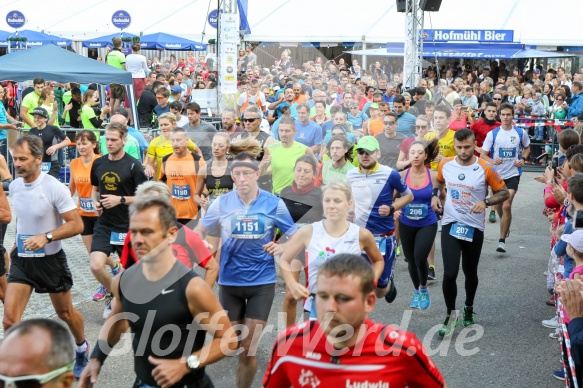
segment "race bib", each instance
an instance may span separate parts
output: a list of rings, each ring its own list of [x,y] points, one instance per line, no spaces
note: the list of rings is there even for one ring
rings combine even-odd
[[[28,250],[24,249],[24,241],[30,237],[32,237],[32,235],[26,235],[18,234],[17,237],[17,248],[18,256],[23,257],[34,257],[36,258],[45,257],[45,253],[44,248],[42,248],[38,250],[32,251],[34,250]]]
[[[41,172],[45,173],[49,173],[49,172],[51,168],[51,162],[42,162],[41,165]]]
[[[259,239],[263,237],[265,233],[265,221],[263,215],[237,215],[232,218],[231,223],[231,237],[239,239]]]
[[[378,236],[380,237],[374,237],[375,239],[376,244],[380,252],[384,257],[386,253],[386,243],[387,239],[386,237],[382,237]]]
[[[79,202],[81,210],[92,213],[94,210],[93,202],[91,197],[79,197]]]
[[[124,243],[127,233],[115,232],[112,231],[110,237],[110,244],[113,245],[124,245]]]
[[[172,198],[174,198],[180,200],[186,200],[191,198],[191,196],[190,185],[179,185],[173,184],[172,187]]]
[[[502,159],[510,160],[511,159],[516,159],[517,152],[516,148],[500,148],[499,151],[499,157]]]
[[[427,217],[428,213],[428,205],[426,204],[409,204],[405,207],[404,211],[404,215],[408,218],[412,220],[419,220],[424,218]]]
[[[473,227],[456,222],[452,224],[450,231],[450,235],[460,240],[466,241],[470,242],[473,241],[474,229]]]

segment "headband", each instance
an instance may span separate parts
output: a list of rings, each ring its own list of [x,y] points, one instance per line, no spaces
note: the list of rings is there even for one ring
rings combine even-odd
[[[257,163],[253,162],[239,161],[235,161],[237,162],[232,163],[231,167],[231,171],[238,167],[247,167],[257,171],[259,170],[259,167]]]

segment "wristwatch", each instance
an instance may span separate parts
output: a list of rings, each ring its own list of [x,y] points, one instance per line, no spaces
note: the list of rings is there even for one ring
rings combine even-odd
[[[123,196],[121,196],[120,200],[120,204],[125,204],[126,202],[126,198]]]
[[[491,204],[489,198],[486,198],[483,200],[487,207],[490,206],[491,206]]]
[[[200,360],[197,355],[192,355],[187,358],[186,363],[189,369],[190,369],[193,371],[197,369],[200,365]]]
[[[51,232],[47,232],[45,235],[46,240],[47,238],[48,243],[51,243],[53,240],[53,236]]]

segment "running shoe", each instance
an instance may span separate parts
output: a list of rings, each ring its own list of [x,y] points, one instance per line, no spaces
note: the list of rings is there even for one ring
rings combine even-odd
[[[475,324],[475,314],[473,311],[473,307],[464,307],[463,312],[463,316],[462,327],[467,327],[472,325]]]
[[[499,242],[497,248],[496,247],[496,252],[506,253],[506,247],[504,242]]]
[[[496,222],[496,212],[493,210],[491,210],[488,217],[489,222],[494,223]]]
[[[547,305],[552,306],[554,307],[556,304],[556,296],[554,295],[552,295],[546,302]]]
[[[113,298],[114,297],[107,297],[105,301],[105,308],[103,314],[103,318],[104,320],[108,318],[111,313],[111,305]]]
[[[563,381],[565,380],[565,373],[563,369],[561,369],[553,372],[553,376],[557,379]]]
[[[93,300],[96,301],[100,301],[105,299],[110,293],[103,285],[99,285],[96,292],[93,296]]]
[[[121,266],[118,262],[116,266],[116,267],[111,270],[111,276],[114,277],[118,275],[121,269]]]
[[[418,309],[420,308],[419,304],[420,300],[420,292],[417,290],[415,290],[409,307],[412,308]]]
[[[90,351],[90,346],[89,342],[85,339],[86,349],[83,351],[76,351],[75,361],[74,366],[74,370],[73,368],[75,379],[79,379],[86,365],[88,364]]]
[[[419,303],[419,309],[424,310],[428,309],[430,307],[431,301],[428,291],[427,287],[421,287],[419,291],[420,296]]]
[[[431,280],[435,280],[436,278],[435,271],[435,267],[434,265],[430,265],[428,271],[428,279]]]
[[[391,279],[391,283],[390,288],[388,292],[385,296],[385,299],[387,303],[392,303],[395,299],[397,295],[397,290],[395,284],[394,279],[395,278]]]
[[[438,332],[439,336],[444,337],[448,337],[452,335],[455,329],[455,328],[458,324],[458,318],[455,312],[451,312],[453,313],[447,315],[442,327]]]
[[[548,320],[544,320],[541,322],[544,327],[555,329],[559,327],[559,325],[556,317],[554,317]]]
[[[549,332],[549,337],[553,339],[558,339],[559,337],[559,333],[557,328],[556,330],[550,333]]]

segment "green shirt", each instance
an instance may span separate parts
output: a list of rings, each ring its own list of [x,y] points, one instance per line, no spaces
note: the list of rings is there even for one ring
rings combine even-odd
[[[84,129],[95,129],[95,126],[91,123],[90,119],[96,117],[95,111],[90,107],[86,105],[83,105],[81,111],[81,115],[82,125]]]
[[[64,105],[68,105],[72,98],[72,95],[71,91],[68,91],[64,93],[62,98]],[[67,111],[65,117],[65,122],[70,123],[69,111]]]
[[[140,157],[140,151],[139,144],[138,140],[134,137],[128,134],[126,143],[124,146],[124,150],[126,153],[140,161],[143,159]],[[103,156],[108,154],[105,136],[100,138],[99,142],[100,144],[100,150]]]
[[[114,49],[109,53],[107,55],[106,60],[108,64],[114,67],[119,69],[124,70],[123,64],[127,63],[126,62],[126,59],[124,54],[118,49]]]
[[[273,193],[279,195],[282,190],[293,183],[294,179],[294,171],[296,160],[300,157],[306,154],[306,150],[308,147],[296,141],[295,140],[291,147],[284,147],[281,142],[276,142],[269,146],[269,153],[271,157],[272,178],[273,184]]]
[[[30,119],[30,121],[34,122],[32,113],[34,109],[38,107],[39,105],[39,101],[38,101],[40,96],[38,95],[33,91],[33,92],[28,93],[23,100],[20,107],[24,107],[28,108],[27,114]],[[29,129],[31,128],[25,121],[24,126],[25,129]]]
[[[334,180],[339,180],[346,181],[346,176],[347,172],[357,167],[347,161],[343,167],[339,169],[334,168],[332,160],[327,160],[329,161],[325,162],[322,168],[322,185],[326,185]]]

